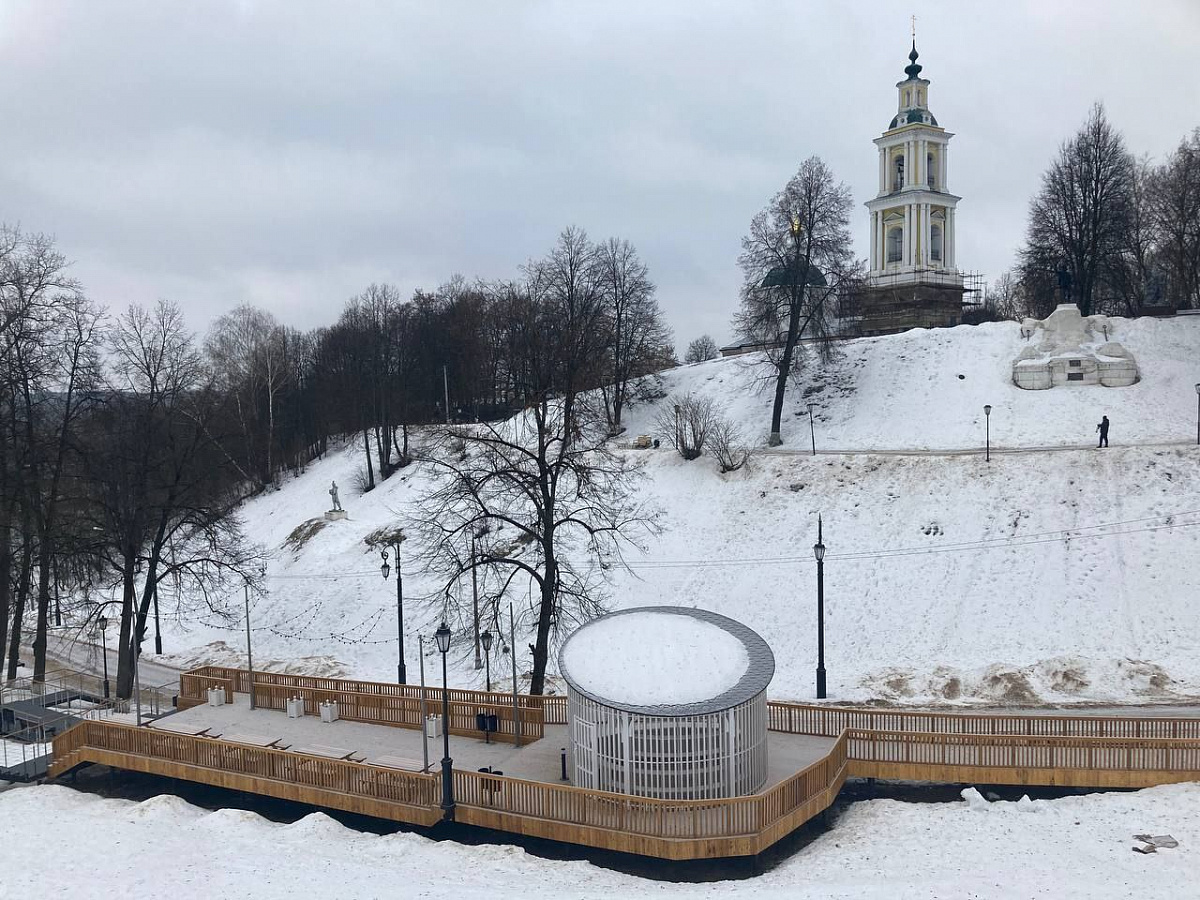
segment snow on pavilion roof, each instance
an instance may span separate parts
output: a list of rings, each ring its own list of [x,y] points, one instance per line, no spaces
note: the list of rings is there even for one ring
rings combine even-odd
[[[775,659],[770,647],[757,633],[739,622],[709,611],[683,607],[657,606],[625,609],[601,617],[577,629],[564,644],[559,655],[560,671],[571,689],[605,706],[636,713],[659,716],[696,715],[728,709],[751,699],[766,689],[774,675]]]

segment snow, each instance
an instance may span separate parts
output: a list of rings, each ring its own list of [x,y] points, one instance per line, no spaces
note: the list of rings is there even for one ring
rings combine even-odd
[[[1200,866],[1200,785],[1190,783],[1126,793],[989,803],[971,789],[963,802],[924,804],[877,800],[854,803],[837,815],[832,827],[770,871],[748,880],[693,884],[651,881],[584,863],[539,859],[516,847],[435,842],[411,832],[379,836],[350,830],[324,814],[313,813],[291,824],[279,824],[243,810],[206,811],[173,796],[157,796],[143,802],[107,799],[58,786],[12,788],[0,793],[0,822],[6,823],[0,846],[0,897],[70,897],[76,900],[122,896],[169,896],[174,900],[210,900],[221,897],[291,900],[298,897],[374,898],[384,896],[451,898],[486,896],[502,900],[533,897],[578,898],[753,898],[897,900],[970,897],[979,900],[1050,897],[1060,900],[1169,900],[1191,895]],[[1173,834],[1180,846],[1145,856],[1131,851],[1136,833]],[[30,847],[62,847],[52,867],[28,864]]]
[[[699,606],[730,617],[762,634],[776,654],[772,698],[812,699],[816,655],[815,562],[816,514],[825,517],[826,664],[831,699],[912,704],[1161,703],[1200,697],[1200,501],[1200,454],[1195,445],[1196,381],[1200,379],[1200,317],[1173,319],[1113,320],[1113,336],[1137,357],[1143,378],[1132,387],[1067,386],[1032,393],[1011,385],[1011,364],[1023,344],[1016,323],[928,330],[843,343],[833,365],[811,369],[787,395],[781,453],[760,452],[748,470],[720,476],[709,458],[686,462],[669,450],[621,451],[645,466],[639,493],[658,507],[661,534],[646,541],[646,554],[629,553],[630,571],[613,568],[608,609],[656,605]],[[395,576],[384,582],[369,534],[400,525],[428,483],[420,465],[409,466],[364,496],[352,491],[362,452],[353,445],[311,465],[306,473],[244,505],[247,533],[270,548],[269,596],[252,601],[254,659],[386,681],[396,676]],[[633,406],[621,443],[653,430],[653,418],[673,394],[691,391],[717,398],[761,449],[765,444],[772,396],[754,390],[757,373],[743,356],[680,367],[661,376],[661,399]],[[163,624],[165,649],[190,662],[240,660],[244,644],[241,589],[226,599],[228,614],[209,613]],[[406,658],[410,680],[417,681],[417,634],[431,635],[440,620],[440,585],[413,565],[414,548],[404,545]],[[466,622],[456,622],[450,683],[482,688],[486,672],[473,669]],[[349,519],[304,530],[328,505],[327,488],[336,478]],[[984,403],[991,404],[991,443],[1023,452],[957,456],[955,448],[980,449],[984,439]],[[840,454],[811,456],[805,403],[816,403],[816,446]],[[1095,425],[1104,413],[1112,421],[1111,449],[1093,449]],[[530,633],[517,626],[518,672],[528,673]],[[509,660],[493,648],[492,677],[508,677]],[[509,591],[519,616],[527,603],[525,584]],[[298,528],[307,538],[300,546],[284,543]]]
[[[748,652],[740,639],[714,624],[685,615],[650,611],[628,613],[593,622],[576,632],[564,647],[564,663],[575,685],[594,696],[620,704],[640,706],[671,705],[694,703],[715,698],[736,686],[749,666]]]

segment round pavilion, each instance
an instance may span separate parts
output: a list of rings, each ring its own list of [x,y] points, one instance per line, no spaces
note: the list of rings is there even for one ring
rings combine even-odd
[[[568,686],[571,783],[580,787],[658,798],[699,799],[745,795],[759,790],[767,779],[767,727],[766,690],[774,674],[774,655],[765,641],[751,629],[727,617],[699,609],[661,606],[625,609],[599,618],[574,631],[559,653],[560,670]]]

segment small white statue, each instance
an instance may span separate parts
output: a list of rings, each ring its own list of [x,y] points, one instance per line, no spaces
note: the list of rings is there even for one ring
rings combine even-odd
[[[331,487],[328,492],[332,500],[332,509],[335,511],[343,511],[339,501],[337,481],[333,481]]]

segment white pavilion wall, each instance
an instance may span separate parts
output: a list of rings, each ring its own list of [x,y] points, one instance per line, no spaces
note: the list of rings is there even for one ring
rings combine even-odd
[[[569,689],[570,757],[573,784],[580,787],[665,799],[706,799],[746,795],[760,790],[767,778],[767,716],[765,692],[729,709],[688,716],[654,716],[610,708]]]

